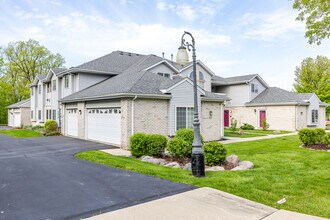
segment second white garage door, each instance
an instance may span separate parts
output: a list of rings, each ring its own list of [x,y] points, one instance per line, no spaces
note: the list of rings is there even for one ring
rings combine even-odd
[[[121,143],[121,108],[94,108],[92,109],[87,109],[87,121],[86,125],[87,131],[86,130],[87,139],[89,139],[107,143],[117,144],[120,145]]]

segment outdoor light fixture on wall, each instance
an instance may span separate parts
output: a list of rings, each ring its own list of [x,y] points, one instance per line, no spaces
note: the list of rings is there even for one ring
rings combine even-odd
[[[79,114],[81,115],[82,114],[82,110],[79,110]]]

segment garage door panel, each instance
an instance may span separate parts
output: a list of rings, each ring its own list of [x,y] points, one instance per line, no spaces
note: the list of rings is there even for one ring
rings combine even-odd
[[[67,133],[70,137],[71,136],[77,137],[78,135],[78,120],[77,109],[68,109],[67,112]]]
[[[109,108],[107,109],[87,109],[87,139],[95,140],[97,141],[111,143],[121,145],[121,112],[120,108]]]

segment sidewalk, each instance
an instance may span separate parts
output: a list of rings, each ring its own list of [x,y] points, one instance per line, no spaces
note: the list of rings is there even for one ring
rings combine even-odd
[[[110,212],[89,218],[89,220],[147,220],[152,219],[163,220],[174,219],[205,220],[272,220],[322,220],[323,218],[277,209],[261,204],[224,192],[210,188],[205,187],[160,199],[130,207]]]
[[[225,136],[226,140],[221,140],[220,142],[224,144],[234,143],[241,142],[251,141],[258,140],[268,139],[280,137],[296,135],[298,134],[297,132],[293,132],[293,133],[282,134],[278,134],[274,135],[273,134],[265,136],[252,137],[248,138],[238,138],[230,137],[226,137]]]

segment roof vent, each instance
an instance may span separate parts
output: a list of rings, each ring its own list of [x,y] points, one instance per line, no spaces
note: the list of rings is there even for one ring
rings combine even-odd
[[[171,54],[171,61],[173,61],[173,54]]]
[[[123,52],[121,51],[118,53],[121,55],[123,55]]]
[[[164,58],[165,52],[162,52],[162,58]]]
[[[128,53],[128,56],[131,56],[131,53]]]

